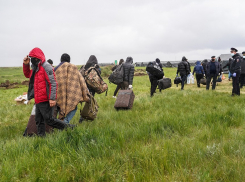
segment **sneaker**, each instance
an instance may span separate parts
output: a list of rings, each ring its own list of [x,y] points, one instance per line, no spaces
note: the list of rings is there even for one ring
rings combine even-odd
[[[118,98],[115,96],[113,96],[113,98]]]

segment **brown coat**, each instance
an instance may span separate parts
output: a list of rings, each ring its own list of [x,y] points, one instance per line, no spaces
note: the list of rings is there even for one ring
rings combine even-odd
[[[75,109],[79,102],[86,102],[90,101],[88,96],[89,92],[87,86],[83,77],[80,73],[75,65],[68,63],[63,63],[55,72],[58,85],[57,96],[57,105],[60,109],[59,118],[63,118],[70,112]]]

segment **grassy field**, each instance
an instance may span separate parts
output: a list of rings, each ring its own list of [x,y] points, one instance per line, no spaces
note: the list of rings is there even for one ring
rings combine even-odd
[[[133,109],[129,111],[115,111],[113,107],[115,100],[112,96],[116,85],[109,84],[109,92],[107,97],[103,94],[95,96],[100,107],[97,120],[90,122],[85,122],[78,124],[79,116],[78,111],[72,121],[79,126],[75,129],[61,132],[56,131],[45,138],[32,137],[27,139],[22,136],[31,112],[32,105],[15,105],[14,98],[26,91],[26,85],[19,88],[6,90],[0,89],[0,170],[0,181],[135,181],[245,181],[245,125],[244,120],[245,114],[244,105],[245,93],[243,89],[241,97],[231,97],[231,83],[227,79],[218,85],[215,91],[206,91],[204,85],[199,88],[194,85],[186,85],[185,90],[180,92],[180,87],[173,86],[159,94],[159,91],[152,99],[149,94],[150,84],[147,76],[134,77],[133,89],[136,96]],[[24,79],[20,68],[1,68],[1,80],[7,78],[12,81],[18,81]],[[165,68],[165,75],[173,80],[176,72],[176,68]],[[17,73],[12,77],[13,71]]]

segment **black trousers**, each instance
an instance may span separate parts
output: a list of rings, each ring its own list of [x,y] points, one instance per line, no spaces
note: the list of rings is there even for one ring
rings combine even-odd
[[[239,95],[240,97],[240,93],[239,80],[240,74],[237,74],[236,77],[232,77],[232,79],[233,83],[231,84],[233,84],[232,95]]]
[[[203,74],[196,74],[197,86],[200,87],[200,81],[203,77]]]
[[[245,79],[245,74],[241,74],[240,77],[240,88],[243,88],[244,83]]]
[[[116,96],[118,92],[121,88],[121,84],[122,84],[124,83],[119,83],[116,88],[114,92],[114,96]]]
[[[155,78],[150,78],[151,86],[151,96],[153,96],[156,90],[158,83],[157,81],[159,81]]]
[[[121,84],[121,89],[123,90],[127,90],[129,86],[129,82],[125,81],[124,80]]]
[[[215,74],[211,74],[207,76],[206,90],[209,90],[210,85],[211,81],[212,78],[213,81],[212,90],[215,90],[216,85],[217,75]]]
[[[36,113],[35,118],[38,131],[38,135],[41,136],[45,136],[45,123],[55,128],[62,130],[67,127],[67,124],[64,122],[53,117],[53,111],[54,107],[51,108],[49,102],[44,102],[36,104]]]
[[[182,82],[181,85],[181,90],[185,89],[184,88],[185,82],[187,78],[187,75],[181,75]]]

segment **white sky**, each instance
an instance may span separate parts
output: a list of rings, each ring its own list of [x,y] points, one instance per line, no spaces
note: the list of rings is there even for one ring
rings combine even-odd
[[[210,58],[213,55],[219,56],[222,53],[229,53],[231,47],[236,47],[240,52],[245,51],[245,24],[243,24],[245,16],[245,0],[235,0],[231,1],[225,0],[153,0],[146,1],[142,0],[92,0],[88,1],[80,0],[44,0],[40,1],[26,0],[0,0],[0,54],[1,56],[0,67],[7,66],[21,66],[23,57],[29,53],[32,48],[37,47],[42,49],[47,59],[52,59],[55,65],[59,64],[61,55],[67,52],[71,57],[71,63],[80,65],[85,63],[92,54],[96,56],[99,62],[109,63],[121,58],[126,59],[127,56],[132,56],[135,62],[147,62],[158,58],[162,61],[168,61],[181,60],[182,56],[186,56],[190,60]]]

